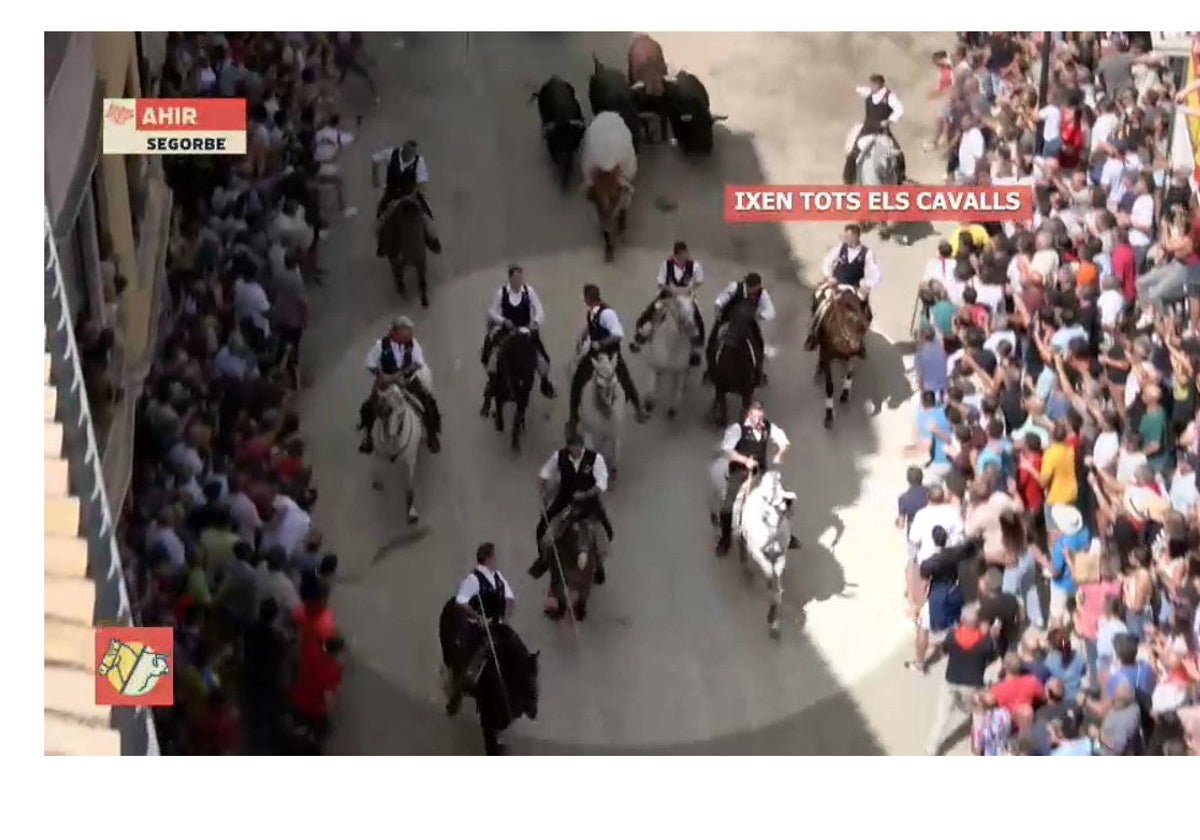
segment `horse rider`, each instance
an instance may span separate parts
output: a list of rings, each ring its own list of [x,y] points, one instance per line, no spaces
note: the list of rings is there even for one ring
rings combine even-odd
[[[881,282],[881,273],[873,252],[861,243],[861,228],[856,224],[847,224],[844,229],[842,243],[830,249],[822,261],[822,284],[814,293],[812,310],[813,316],[805,348],[811,351],[817,348],[817,326],[825,314],[821,304],[840,287],[853,288],[858,295],[869,324],[873,318],[869,300],[869,292]]]
[[[749,272],[742,281],[730,283],[718,296],[714,302],[715,314],[714,325],[707,342],[706,355],[710,366],[715,358],[717,333],[721,324],[726,320],[736,304],[745,299],[756,304],[756,316],[753,326],[754,338],[756,342],[755,352],[756,364],[756,381],[760,386],[766,384],[766,376],[763,371],[765,344],[761,324],[775,320],[775,310],[771,297],[763,285],[761,276],[756,272]]]
[[[549,378],[549,357],[540,336],[540,329],[545,319],[545,311],[537,293],[523,280],[523,267],[513,264],[508,267],[508,282],[498,289],[487,312],[488,329],[481,354],[481,361],[485,368],[492,372],[489,366],[491,353],[513,330],[523,328],[530,330],[539,352],[538,368],[541,379],[541,393],[548,398],[554,398],[555,392]]]
[[[672,256],[663,261],[660,265],[656,280],[658,295],[636,320],[634,341],[629,345],[630,352],[638,352],[647,339],[645,329],[653,317],[655,307],[659,301],[666,300],[677,294],[692,293],[704,280],[704,273],[700,263],[690,258],[687,245],[684,241],[675,241]],[[697,367],[700,363],[700,352],[705,344],[705,328],[699,306],[693,308],[696,332],[689,364]]]
[[[414,194],[427,217],[432,221],[433,215],[425,195],[425,188],[429,181],[429,175],[424,157],[419,154],[416,140],[408,140],[402,146],[385,148],[372,155],[373,172],[377,184],[377,167],[386,162],[385,179],[385,189],[377,209],[377,218],[382,217],[385,209],[392,198]]]
[[[628,401],[633,403],[636,408],[638,422],[645,422],[648,416],[620,351],[621,343],[624,338],[624,331],[616,312],[604,303],[599,287],[594,284],[586,284],[583,290],[583,298],[587,308],[586,325],[578,343],[577,354],[579,359],[571,384],[570,395],[569,424],[573,429],[579,421],[579,406],[583,389],[593,372],[593,360],[600,353],[616,359],[616,374]]]
[[[542,539],[552,520],[569,508],[573,508],[573,514],[581,519],[594,517],[603,527],[610,543],[614,535],[612,526],[600,498],[601,494],[607,491],[609,479],[608,468],[601,453],[586,448],[581,434],[572,431],[567,437],[566,446],[552,454],[539,471],[538,478],[539,498],[544,499],[548,484],[557,484],[557,491],[552,501],[542,510],[536,530],[536,542],[539,548],[537,557],[529,570],[531,576],[538,579],[549,569],[548,561],[544,560],[540,548]],[[604,584],[603,569],[598,569],[596,583]]]
[[[377,415],[379,392],[393,384],[400,384],[417,398],[422,407],[427,434],[427,444],[431,453],[440,451],[440,413],[432,391],[432,380],[421,346],[415,339],[413,322],[404,315],[393,320],[388,333],[372,345],[366,357],[366,367],[375,377],[372,392],[360,407],[360,428],[363,432],[363,439],[358,451],[365,453],[373,452],[372,432]]]
[[[471,643],[472,655],[466,659],[467,665],[460,674],[453,674],[446,710],[451,716],[457,712],[465,691],[472,686],[489,654],[490,627],[506,620],[516,600],[514,591],[498,568],[495,545],[485,541],[476,549],[476,568],[462,580],[455,595],[455,604],[472,627],[479,629]]]
[[[724,433],[721,450],[730,459],[719,518],[720,534],[715,553],[724,556],[732,545],[732,514],[736,498],[743,485],[751,475],[766,468],[769,452],[769,443],[774,443],[776,451],[772,464],[779,465],[791,442],[782,429],[766,419],[762,403],[755,400],[750,406],[742,422],[730,425]],[[788,548],[794,548],[798,545],[794,538]]]
[[[855,183],[860,141],[866,137],[880,134],[887,135],[895,145],[897,155],[896,160],[896,172],[899,184],[906,183],[906,164],[904,155],[898,142],[891,131],[891,126],[900,120],[904,112],[903,105],[893,91],[886,87],[885,77],[875,73],[869,77],[869,86],[858,86],[855,91],[863,98],[865,109],[863,122],[847,155],[844,166],[843,180],[848,186]]]

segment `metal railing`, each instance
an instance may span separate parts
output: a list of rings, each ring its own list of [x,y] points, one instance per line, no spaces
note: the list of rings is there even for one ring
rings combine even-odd
[[[81,500],[83,537],[87,541],[89,575],[97,586],[94,623],[130,626],[137,623],[126,584],[116,532],[116,522],[108,501],[102,469],[101,456],[85,386],[80,355],[74,332],[74,325],[49,213],[45,209],[45,311],[47,348],[52,360],[52,376],[56,386],[72,484]],[[113,709],[113,726],[121,733],[123,755],[159,755],[159,743],[150,709]]]

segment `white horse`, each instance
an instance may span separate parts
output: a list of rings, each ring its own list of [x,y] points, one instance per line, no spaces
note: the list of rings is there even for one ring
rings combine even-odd
[[[768,469],[760,478],[749,478],[739,492],[733,508],[733,526],[737,541],[740,561],[744,568],[750,569],[752,560],[767,584],[771,599],[767,619],[770,637],[777,639],[781,636],[780,617],[783,591],[782,578],[792,537],[789,517],[797,495],[784,489],[780,472]],[[722,456],[715,460],[709,469],[713,490],[713,513],[714,519],[722,501],[728,464],[728,457]]]
[[[696,334],[694,299],[690,292],[680,292],[669,298],[658,301],[654,307],[654,315],[650,325],[651,335],[646,359],[652,373],[647,406],[652,409],[659,392],[660,382],[666,386],[667,412],[668,419],[674,418],[683,395],[689,369],[693,338]]]
[[[874,134],[860,138],[857,142],[858,153],[856,168],[857,184],[864,186],[891,186],[899,184],[898,169],[899,149],[894,140],[887,134]],[[895,231],[896,225],[885,220],[879,224],[880,237],[887,239]],[[903,235],[896,237],[902,246],[907,244],[907,238]],[[857,136],[857,125],[852,136]]]
[[[622,427],[625,415],[625,403],[624,394],[616,374],[616,358],[600,352],[593,360],[593,375],[582,391],[580,403],[580,422],[586,446],[602,455],[611,474],[615,476],[619,460]]]
[[[415,506],[415,477],[419,451],[425,428],[414,400],[398,385],[392,384],[380,392],[378,398],[378,419],[374,430],[375,451],[393,463],[399,460],[403,468],[407,515],[410,525],[419,522],[419,514]],[[382,489],[382,480],[375,479],[374,483],[375,489]]]

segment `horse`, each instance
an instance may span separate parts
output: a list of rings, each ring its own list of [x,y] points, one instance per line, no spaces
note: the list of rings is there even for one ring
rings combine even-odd
[[[652,373],[652,378],[647,405],[652,410],[661,382],[666,384],[668,405],[667,414],[668,420],[675,417],[685,388],[696,327],[694,317],[695,303],[691,293],[677,293],[670,298],[658,301],[654,307],[647,360]]]
[[[819,320],[816,330],[818,347],[817,378],[823,376],[826,396],[825,405],[824,425],[827,430],[832,427],[834,414],[832,362],[842,360],[845,364],[844,376],[839,401],[845,405],[849,400],[858,360],[862,355],[869,326],[864,305],[853,288],[840,286],[829,292],[827,298],[819,304],[816,316]]]
[[[405,269],[411,266],[416,269],[422,306],[428,306],[427,262],[427,252],[440,253],[441,247],[429,220],[414,193],[395,199],[390,207],[384,211],[384,215],[379,224],[380,249],[390,264],[397,292],[403,296],[407,296],[407,287],[405,281]]]
[[[511,625],[493,619],[486,626],[471,623],[452,597],[444,604],[439,617],[439,637],[445,669],[452,675],[462,675],[474,666],[477,656],[483,661],[478,673],[466,687],[466,693],[475,699],[487,755],[499,755],[504,751],[498,736],[522,715],[534,721],[538,713],[538,699],[539,653],[531,653]]]
[[[598,572],[603,568],[607,542],[600,537],[602,529],[592,516],[578,514],[573,507],[569,507],[541,543],[539,550],[550,571],[550,582],[546,597],[545,614],[557,620],[570,608],[575,621],[582,621],[586,616],[588,599]]]
[[[859,143],[859,149],[856,166],[857,184],[864,186],[890,186],[899,184],[898,167],[899,148],[888,134],[873,134],[863,138]],[[888,239],[897,226],[884,220],[878,225],[881,238]],[[899,240],[902,245],[907,244],[906,237],[900,236]]]
[[[527,409],[537,369],[538,353],[537,344],[531,331],[523,327],[509,333],[496,350],[496,371],[490,375],[481,413],[486,416],[489,410],[489,399],[495,399],[494,416],[496,432],[504,432],[504,406],[510,402],[515,406],[511,434],[511,447],[514,452],[520,451],[520,436],[525,431]]]
[[[604,458],[611,477],[615,477],[620,453],[621,434],[626,410],[624,394],[618,379],[616,357],[601,352],[593,358],[593,374],[585,385],[580,400],[580,418],[582,431],[587,447],[596,451]]]
[[[419,514],[415,506],[415,475],[421,441],[426,431],[417,402],[397,384],[392,384],[378,393],[378,418],[374,429],[375,451],[394,463],[399,460],[403,468],[408,522],[415,525],[419,520]],[[377,480],[373,483],[376,489],[382,489],[382,482]]]
[[[741,395],[743,413],[750,407],[756,387],[756,349],[753,335],[756,327],[757,304],[749,300],[742,300],[734,303],[725,321],[721,326],[714,355],[709,361],[709,379],[715,390],[712,414],[722,428],[728,424],[726,395],[731,393]]]
[[[767,619],[769,635],[774,639],[780,638],[780,611],[783,593],[782,578],[792,537],[789,516],[797,495],[784,489],[780,473],[774,469],[748,478],[734,503],[733,522],[742,567],[747,570],[757,567],[771,592]],[[710,470],[713,492],[713,519],[722,502],[728,459],[722,456],[714,462]]]

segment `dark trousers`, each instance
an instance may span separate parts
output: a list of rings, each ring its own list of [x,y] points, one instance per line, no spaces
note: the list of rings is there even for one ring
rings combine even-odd
[[[845,160],[843,172],[843,183],[849,185],[855,184],[857,173],[857,164],[859,152],[857,146],[858,140],[867,135],[860,132]],[[885,129],[882,133],[887,134],[896,145],[897,152],[896,161],[896,172],[898,183],[903,184],[907,181],[906,162],[904,153],[890,131]]]
[[[404,387],[417,398],[421,405],[427,432],[431,437],[436,438],[440,433],[441,422],[440,411],[435,399],[421,384],[418,380],[412,378]],[[377,393],[373,390],[371,394],[360,406],[360,427],[367,435],[372,430],[377,417]]]
[[[485,337],[481,353],[481,362],[486,367],[489,362],[491,354],[496,347],[512,332],[504,327],[496,330],[490,330]],[[538,331],[533,331],[533,337],[540,356],[549,364],[550,358]]]
[[[755,320],[752,324],[752,339],[754,343],[756,370],[756,382],[762,383],[763,366],[765,353],[765,343],[759,322]],[[717,340],[720,329],[726,318],[725,311],[719,312],[712,330],[708,336],[706,348],[706,360],[710,370],[715,363],[717,347]]]
[[[571,383],[570,396],[570,418],[577,419],[579,406],[584,386],[591,377],[593,372],[593,358],[590,353],[580,361],[576,369]],[[633,403],[640,408],[641,402],[638,392],[623,358],[618,351],[611,351],[609,355],[615,355],[617,360],[616,374],[628,401]]]
[[[374,79],[356,54],[335,55],[334,62],[339,72],[339,85],[344,84],[348,74],[352,72],[366,80],[372,94],[377,96],[377,89]]]
[[[749,472],[743,465],[731,463],[727,473],[724,492],[719,519],[721,540],[728,543],[731,539],[732,523],[732,513],[737,494],[746,480]]]
[[[663,289],[641,314],[635,323],[635,332],[639,333],[635,337],[635,341],[641,344],[640,329],[652,320],[655,306],[659,301],[669,299],[673,293]],[[695,327],[697,331],[697,336],[693,343],[696,346],[703,346],[705,342],[705,327],[699,306],[694,306],[693,311]]]
[[[559,492],[540,517],[536,530],[536,541],[539,546],[551,521],[570,506],[573,502],[572,498],[567,494]],[[593,516],[601,523],[611,543],[614,534],[611,523],[601,501],[598,496],[576,504],[576,515],[584,518]]]

